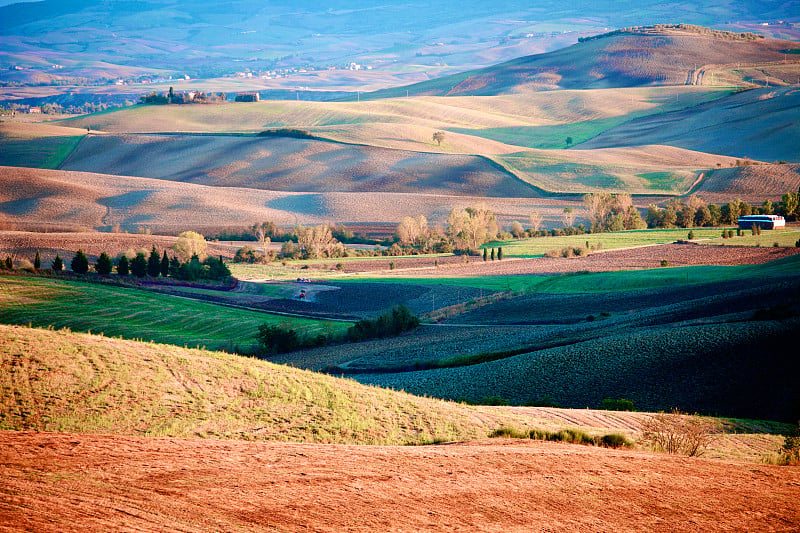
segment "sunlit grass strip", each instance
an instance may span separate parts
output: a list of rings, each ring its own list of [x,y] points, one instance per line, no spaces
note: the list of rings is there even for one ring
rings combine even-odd
[[[344,331],[350,324],[280,316],[238,309],[141,290],[58,280],[17,277],[0,277],[0,322],[11,324],[63,327],[78,331],[102,332],[107,336],[118,336],[129,339],[138,339],[182,346],[203,346],[214,349],[231,348],[237,344],[247,348],[254,344],[259,325],[266,323],[283,325],[309,335],[326,334]]]
[[[721,229],[715,228],[682,228],[678,229],[656,229],[598,233],[566,236],[540,237],[502,242],[490,242],[482,247],[487,248],[502,246],[504,257],[533,257],[540,256],[551,250],[566,247],[586,246],[587,241],[592,249],[609,250],[669,243],[688,238],[688,234],[692,230],[695,239],[714,239],[721,236]]]

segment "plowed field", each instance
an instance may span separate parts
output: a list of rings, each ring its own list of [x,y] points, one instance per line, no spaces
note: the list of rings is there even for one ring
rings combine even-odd
[[[74,532],[135,530],[140,531],[352,531],[796,531],[800,526],[800,468],[784,467],[600,449],[563,444],[497,440],[463,444],[420,447],[360,447],[203,440],[156,439],[94,435],[2,432],[0,436],[0,526],[5,531]]]

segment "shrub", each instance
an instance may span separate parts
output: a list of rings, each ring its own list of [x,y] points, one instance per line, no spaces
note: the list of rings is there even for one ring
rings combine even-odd
[[[352,341],[358,341],[373,338],[381,338],[393,335],[398,335],[403,332],[416,328],[419,324],[419,319],[404,305],[395,306],[392,311],[371,320],[366,319],[358,321],[347,330],[347,338]]]
[[[708,419],[703,418],[696,414],[692,415],[685,414],[674,408],[670,413],[659,412],[645,420],[642,424],[642,440],[654,449],[673,454],[683,454],[691,457],[702,455],[714,437],[714,433],[718,427],[716,423]]]
[[[37,269],[35,267],[33,263],[26,259],[23,259],[19,261],[18,266],[18,270],[34,273]]]
[[[605,398],[601,401],[600,408],[605,410],[622,411],[635,411],[635,404],[632,400],[623,398],[617,399]]]
[[[623,435],[618,433],[613,433],[611,434],[607,434],[603,436],[599,439],[599,445],[610,448],[632,447],[632,442]]]
[[[695,238],[695,234],[694,234],[693,230],[690,230],[688,234],[688,240],[693,240]]]
[[[667,260],[661,260],[660,262],[660,266],[663,267],[668,267],[669,265],[669,261]]]
[[[280,326],[269,324],[262,324],[259,328],[259,332],[256,337],[262,351],[271,354],[287,352],[292,350],[298,347],[300,343],[299,335],[295,329],[286,329]]]
[[[800,420],[797,425],[790,434],[785,437],[784,443],[781,449],[781,464],[788,465],[800,465]]]
[[[490,438],[513,438],[522,439],[529,438],[529,433],[509,426],[504,426],[491,432],[489,435]]]

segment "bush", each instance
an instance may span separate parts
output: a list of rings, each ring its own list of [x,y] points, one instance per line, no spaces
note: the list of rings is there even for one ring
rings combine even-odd
[[[619,399],[606,398],[601,401],[600,408],[605,410],[622,411],[635,411],[635,404],[633,400],[621,398]]]
[[[607,434],[601,437],[599,443],[602,447],[612,448],[631,447],[632,445],[631,441],[627,439],[624,435],[617,433],[613,433],[611,434]]]
[[[690,230],[689,234],[688,232],[688,240],[693,240],[695,238],[695,234],[694,234],[693,230]]]
[[[785,437],[784,443],[781,449],[781,464],[786,465],[800,465],[800,420],[797,425],[790,434]]]
[[[670,413],[659,412],[645,420],[642,424],[642,440],[654,449],[673,454],[683,454],[691,457],[702,455],[711,442],[718,427],[716,422],[703,418],[696,414],[692,415],[685,414],[674,408]]]
[[[669,261],[667,260],[661,260],[660,262],[660,266],[663,267],[668,267],[669,265]]]
[[[288,352],[296,348],[300,345],[300,339],[296,330],[292,329],[286,329],[280,326],[269,324],[262,324],[259,328],[259,332],[256,338],[263,352],[271,354]]]
[[[381,338],[393,335],[398,335],[403,332],[416,328],[419,324],[419,319],[404,305],[395,306],[392,311],[372,320],[367,319],[358,321],[347,330],[347,338],[352,341],[359,341],[374,338]]]
[[[507,426],[505,426],[491,432],[489,435],[490,438],[514,438],[521,439],[530,438],[528,432],[520,430],[519,429]]]

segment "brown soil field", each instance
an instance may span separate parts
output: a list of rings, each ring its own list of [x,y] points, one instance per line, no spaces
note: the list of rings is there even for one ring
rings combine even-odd
[[[220,136],[173,136],[105,135],[86,137],[59,168],[66,170],[154,178],[206,185],[300,192],[378,192],[440,194],[460,196],[521,197],[539,196],[535,190],[490,161],[476,156],[433,154],[350,145],[303,139]]]
[[[398,223],[405,216],[424,214],[433,224],[443,223],[451,209],[485,201],[503,224],[514,220],[526,220],[531,211],[537,210],[545,216],[545,225],[561,224],[560,215],[566,204],[581,210],[579,199],[476,197],[402,193],[360,192],[297,193],[226,187],[214,187],[156,179],[0,166],[0,209],[5,227],[79,227],[109,230],[114,224],[120,224],[123,230],[132,231],[143,228],[172,233],[193,229],[202,232],[204,228],[246,227],[258,221],[270,220],[281,226],[330,222],[372,224]]]
[[[0,527],[5,531],[75,532],[121,530],[154,531],[543,531],[796,531],[800,526],[800,469],[720,460],[694,459],[640,452],[614,451],[562,444],[501,440],[419,447],[368,447],[124,437],[100,435],[0,432]]]
[[[761,164],[718,169],[708,172],[694,193],[709,203],[726,203],[737,197],[754,204],[760,204],[767,198],[778,199],[788,192],[796,192],[800,187],[800,164]]]

